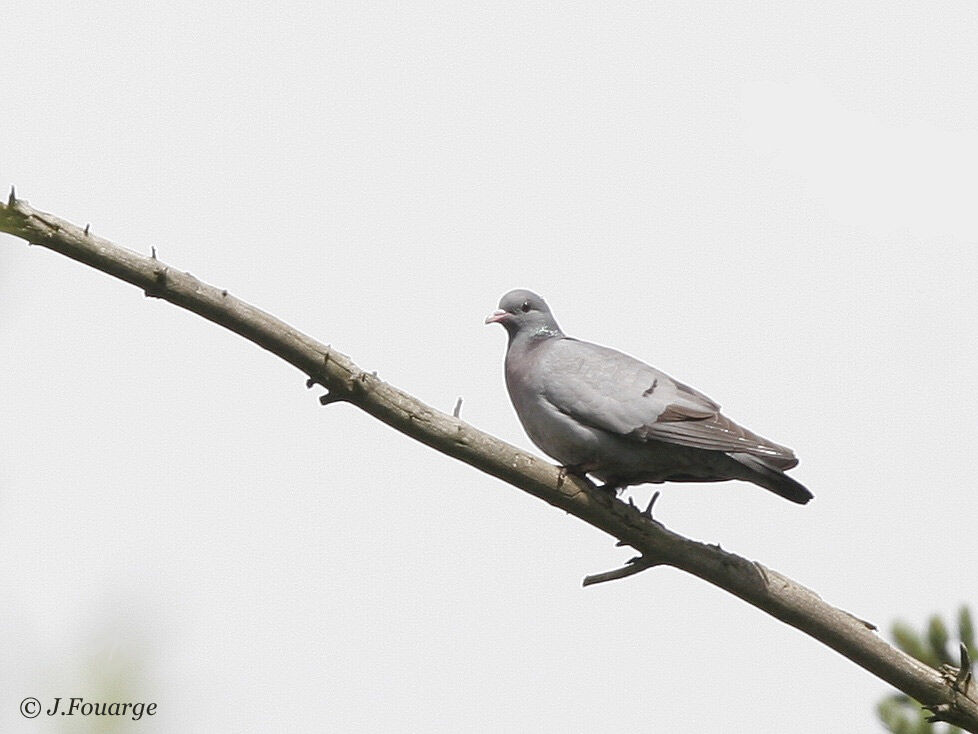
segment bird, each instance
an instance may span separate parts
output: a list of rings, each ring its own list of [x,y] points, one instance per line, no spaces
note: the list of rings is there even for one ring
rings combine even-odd
[[[509,338],[504,363],[506,387],[521,424],[534,444],[560,464],[561,471],[585,478],[590,475],[605,483],[601,488],[615,493],[629,486],[647,483],[745,480],[801,505],[814,498],[808,489],[785,473],[799,463],[793,451],[739,426],[720,412],[720,405],[707,396],[651,366],[620,351],[570,337],[561,330],[545,300],[529,290],[517,289],[503,295],[497,308],[484,321],[503,325]]]

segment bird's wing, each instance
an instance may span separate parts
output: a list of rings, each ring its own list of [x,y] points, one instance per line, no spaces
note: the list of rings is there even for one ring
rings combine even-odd
[[[738,425],[721,414],[719,405],[708,397],[644,363],[618,351],[586,342],[565,338],[552,341],[540,366],[543,371],[543,396],[558,410],[584,424],[638,441],[656,440],[679,445],[724,452],[742,452],[766,459],[779,469],[787,469],[798,463],[791,450],[765,439]]]

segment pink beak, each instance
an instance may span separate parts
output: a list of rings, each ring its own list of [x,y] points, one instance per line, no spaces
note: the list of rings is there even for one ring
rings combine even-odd
[[[500,322],[507,316],[507,312],[501,309],[497,309],[496,311],[487,316],[484,323],[487,324]]]

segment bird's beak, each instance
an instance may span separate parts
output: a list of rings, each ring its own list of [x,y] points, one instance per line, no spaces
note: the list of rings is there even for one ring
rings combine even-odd
[[[487,316],[484,323],[487,324],[500,322],[507,316],[507,312],[501,309],[497,309],[496,311]]]

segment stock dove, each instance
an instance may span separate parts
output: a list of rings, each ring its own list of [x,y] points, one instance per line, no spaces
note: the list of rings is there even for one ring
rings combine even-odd
[[[543,298],[527,290],[513,290],[502,297],[498,307],[484,322],[501,324],[507,330],[508,344],[505,360],[506,385],[518,417],[533,443],[560,463],[566,471],[582,476],[592,474],[610,491],[641,483],[724,481],[734,479],[747,480],[793,502],[805,504],[814,496],[802,485],[784,473],[799,463],[792,450],[756,435],[722,415],[718,403],[660,371],[621,352],[564,335]]]

